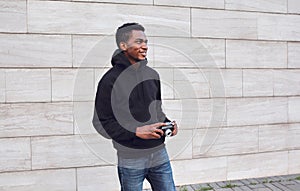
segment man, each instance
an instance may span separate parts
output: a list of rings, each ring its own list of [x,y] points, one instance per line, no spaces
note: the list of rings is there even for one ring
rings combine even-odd
[[[144,32],[144,27],[136,23],[126,23],[117,29],[116,36],[116,41],[118,48],[115,52],[111,62],[113,67],[103,76],[98,85],[95,103],[95,114],[93,120],[94,126],[98,132],[104,136],[113,140],[114,147],[117,151],[118,157],[118,171],[121,188],[121,191],[141,191],[143,186],[143,182],[145,178],[150,182],[153,191],[175,191],[175,188],[169,158],[164,145],[165,138],[164,133],[160,128],[170,121],[163,112],[161,106],[161,97],[160,82],[158,73],[147,65],[147,59],[146,59],[148,48],[147,43],[148,41]],[[177,135],[177,123],[173,122],[174,128],[172,132],[172,136]]]

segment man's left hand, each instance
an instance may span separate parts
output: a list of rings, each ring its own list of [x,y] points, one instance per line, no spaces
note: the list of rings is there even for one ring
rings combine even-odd
[[[176,121],[171,122],[173,123],[174,127],[173,131],[172,132],[172,136],[175,136],[176,135],[178,131],[178,127]]]

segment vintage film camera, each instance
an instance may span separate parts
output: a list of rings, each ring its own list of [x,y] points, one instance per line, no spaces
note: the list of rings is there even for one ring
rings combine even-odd
[[[171,136],[174,129],[174,122],[167,122],[165,123],[166,125],[159,127],[162,131],[163,129],[164,135],[164,136],[169,137]]]

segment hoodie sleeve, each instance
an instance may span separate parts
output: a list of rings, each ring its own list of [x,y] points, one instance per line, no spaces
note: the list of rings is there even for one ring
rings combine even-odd
[[[116,119],[113,112],[111,104],[111,98],[113,83],[111,80],[107,80],[107,78],[102,78],[98,85],[95,102],[95,110],[93,122],[94,126],[99,133],[101,134],[99,128],[102,128],[100,127],[96,128],[95,124],[97,124],[97,118],[98,120],[98,124],[100,120],[100,123],[107,134],[109,138],[110,138],[117,142],[127,141],[132,139],[136,137],[135,132],[133,132],[129,131],[121,126]]]

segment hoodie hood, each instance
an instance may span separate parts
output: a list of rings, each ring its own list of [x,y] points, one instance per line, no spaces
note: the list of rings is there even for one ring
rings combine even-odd
[[[111,62],[112,66],[118,65],[123,66],[126,68],[132,65],[121,49],[118,49],[114,51]],[[147,59],[140,61],[141,66],[145,66],[147,63]]]

